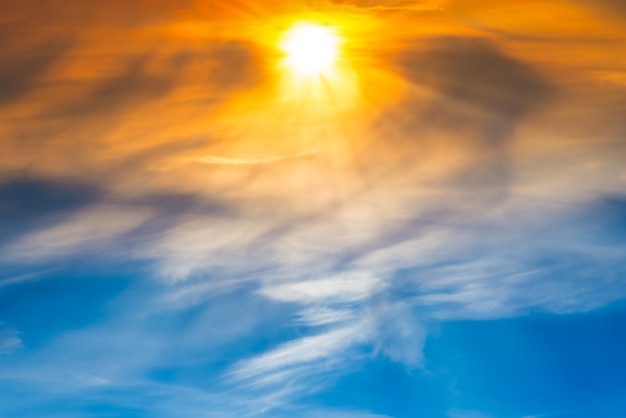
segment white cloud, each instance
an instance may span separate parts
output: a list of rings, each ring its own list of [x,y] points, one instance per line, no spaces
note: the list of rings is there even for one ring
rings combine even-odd
[[[418,367],[422,366],[423,360],[423,350],[426,339],[426,329],[412,311],[410,305],[402,303],[386,304],[377,308],[374,320],[376,325],[375,330],[375,335],[372,340],[376,352],[381,354],[393,361],[399,363],[412,367]]]
[[[254,240],[267,229],[267,225],[250,220],[214,217],[191,217],[182,221],[161,236],[157,237],[149,247],[140,250],[138,256],[152,258],[157,260],[159,274],[166,279],[173,281],[184,280],[194,273],[202,270],[206,271],[215,268],[221,268],[235,272],[241,272],[258,268],[269,261],[265,258],[254,256]]]
[[[350,321],[356,319],[356,313],[352,310],[348,308],[341,309],[325,307],[326,306],[312,306],[299,311],[298,314],[297,323],[311,326],[319,326],[342,322]]]
[[[367,298],[384,287],[384,282],[367,272],[349,272],[319,279],[296,281],[288,283],[264,287],[259,291],[262,295],[274,300],[288,302],[311,303],[316,303],[325,302],[330,303],[353,302],[359,301]]]
[[[27,235],[10,244],[4,251],[3,259],[13,261],[28,262],[72,255],[87,249],[94,249],[113,244],[113,239],[138,227],[152,216],[149,210],[124,206],[102,205],[79,212],[63,223]],[[107,254],[116,254],[115,248],[108,248]]]
[[[0,355],[6,355],[10,354],[23,347],[23,343],[17,331],[0,327]],[[0,322],[0,326],[2,325]]]
[[[0,287],[8,286],[30,282],[39,280],[43,278],[43,272],[37,272],[35,273],[22,274],[16,276],[8,277],[0,279]]]
[[[448,412],[448,417],[451,418],[493,418],[492,416],[478,411],[472,411],[456,409],[452,410]]]
[[[365,411],[353,410],[343,410],[323,409],[313,409],[306,411],[299,411],[298,416],[305,418],[316,418],[320,417],[329,418],[392,418],[387,415],[376,414],[369,412]]]
[[[325,332],[286,343],[273,350],[255,357],[242,361],[235,366],[231,373],[231,378],[237,381],[247,381],[255,385],[280,382],[291,379],[295,373],[300,380],[310,374],[323,370],[322,365],[326,362],[335,363],[340,361],[345,350],[356,343],[366,341],[368,330],[363,323],[354,325],[332,329]]]

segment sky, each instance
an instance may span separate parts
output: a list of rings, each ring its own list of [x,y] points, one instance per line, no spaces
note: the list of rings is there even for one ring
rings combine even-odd
[[[0,0],[0,416],[25,418],[130,417],[529,418],[617,418],[626,416],[626,8],[622,0],[530,0],[511,2],[488,0],[135,0]],[[336,49],[321,55],[330,61],[314,69],[298,66],[303,60],[319,66],[315,46],[294,44],[294,32],[303,27],[321,28]]]

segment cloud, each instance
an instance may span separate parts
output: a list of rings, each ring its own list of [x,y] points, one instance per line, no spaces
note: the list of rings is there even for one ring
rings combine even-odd
[[[523,116],[532,111],[537,111],[553,93],[550,83],[529,66],[506,54],[493,42],[482,38],[443,37],[422,42],[403,50],[398,58],[398,70],[422,93],[408,98],[394,109],[395,114],[383,115],[382,124],[400,125],[401,140],[428,144],[427,140],[455,142],[465,152],[472,152],[476,174],[481,175],[484,167],[491,167],[483,174],[503,177],[502,169],[506,170],[506,158],[502,153],[513,133],[513,129]],[[464,170],[464,177],[471,177],[474,173]]]
[[[1,245],[14,238],[31,230],[44,227],[52,223],[61,221],[72,213],[95,203],[102,197],[102,190],[96,185],[72,181],[66,182],[39,178],[31,176],[8,175],[0,185],[0,241]]]
[[[17,25],[27,22],[35,22],[39,24],[40,31],[51,30],[58,24],[72,29],[81,28],[87,28],[104,25],[131,28],[171,19],[171,15],[185,5],[191,6],[193,1],[186,1],[173,5],[166,0],[148,1],[143,0],[134,2],[132,6],[121,0],[106,1],[96,0],[90,7],[79,1],[71,0],[60,4],[53,0],[26,0],[19,2],[9,2],[3,5],[3,18],[0,22],[8,24]]]
[[[30,48],[24,51],[16,52],[4,46],[6,42],[1,38],[3,34],[0,31],[0,55],[4,61],[1,69],[0,67],[0,107],[10,105],[21,99],[27,94],[37,87],[37,84],[53,65],[61,59],[69,51],[73,43],[65,39],[60,39],[46,42]]]
[[[372,341],[375,347],[375,352],[382,355],[394,362],[414,368],[423,366],[423,350],[426,340],[426,329],[412,307],[403,302],[395,303],[385,302],[380,306],[376,306],[374,319],[376,323],[376,334]]]
[[[586,231],[587,235],[596,239],[605,240],[609,242],[616,243],[626,244],[626,195],[620,194],[610,194],[612,195],[598,197],[596,200],[581,208],[575,218]]]
[[[248,159],[239,159],[216,156],[206,156],[198,158],[197,161],[205,164],[228,165],[240,165],[244,166],[249,165],[256,165],[273,164],[294,159],[298,159],[311,157],[315,154],[309,153],[302,153],[302,154],[279,156],[275,156],[266,158]]]
[[[373,10],[402,10],[406,11],[413,10],[419,11],[426,10],[439,10],[442,8],[445,1],[425,0],[330,0],[335,4],[345,6],[347,5],[359,8]]]
[[[307,409],[303,408],[305,410],[299,412],[298,416],[305,417],[317,417],[322,416],[330,418],[392,418],[386,415],[376,414],[370,412],[357,410],[350,411],[348,410],[339,410],[316,408],[311,408]]]
[[[475,411],[471,411],[456,409],[452,410],[448,412],[448,417],[451,418],[491,418],[492,416],[481,412]]]
[[[349,326],[336,328],[322,333],[286,343],[268,352],[241,362],[234,367],[231,373],[231,378],[235,381],[242,381],[255,386],[282,385],[286,382],[300,382],[307,378],[326,372],[330,372],[332,367],[338,367],[347,349],[351,348],[354,344],[367,338],[367,330],[358,324]]]
[[[317,387],[332,370],[336,371],[347,358],[351,358],[353,362],[367,351],[390,359],[410,367],[420,367],[422,362],[422,349],[425,342],[426,333],[411,307],[400,302],[380,298],[385,286],[381,280],[360,272],[352,272],[320,279],[298,280],[293,283],[270,284],[260,289],[260,294],[271,300],[296,304],[301,307],[296,316],[297,323],[306,326],[311,334],[285,343],[274,349],[240,362],[234,366],[230,376],[234,381],[260,389],[288,385],[286,396],[291,393]]]
[[[14,330],[10,329],[4,327],[0,321],[0,356],[9,355],[22,348],[23,344],[22,340],[19,335],[19,333]]]
[[[576,1],[588,7],[592,10],[602,13],[603,16],[616,18],[614,17],[621,19],[626,18],[626,6],[623,1],[617,0],[602,0],[596,1],[580,0]]]
[[[210,53],[214,63],[213,71],[210,72],[210,82],[218,87],[219,90],[230,93],[247,89],[253,88],[264,82],[268,76],[265,62],[259,47],[251,42],[245,42],[241,40],[229,40],[221,43],[216,43]]]
[[[31,282],[38,280],[42,280],[44,277],[43,272],[38,272],[34,273],[23,274],[19,275],[10,277],[4,277],[0,279],[0,288],[7,286],[16,285]]]
[[[0,50],[8,63],[0,72],[0,88],[8,114],[0,129],[2,150],[0,200],[2,265],[13,268],[0,283],[6,292],[40,277],[40,263],[70,269],[80,262],[108,271],[116,260],[132,265],[125,273],[140,288],[102,312],[116,319],[77,330],[57,330],[18,371],[32,372],[45,389],[108,400],[99,390],[138,387],[155,405],[133,399],[138,409],[163,408],[169,417],[181,413],[174,398],[191,399],[190,416],[271,415],[286,405],[309,416],[372,416],[361,412],[297,409],[298,397],[328,388],[341,375],[379,357],[413,369],[422,367],[429,324],[437,321],[503,318],[541,311],[560,314],[592,310],[624,297],[624,199],[623,90],[616,52],[593,38],[603,53],[566,55],[574,38],[538,29],[525,37],[508,36],[534,24],[524,13],[536,5],[520,5],[509,32],[458,20],[454,12],[414,13],[439,8],[439,3],[371,0],[327,4],[335,13],[373,17],[375,29],[347,25],[347,50],[354,54],[354,86],[331,97],[282,97],[267,38],[279,35],[280,25],[264,16],[281,11],[296,13],[301,5],[263,2],[259,5],[160,2],[13,2],[1,18],[13,35]],[[0,334],[0,347],[19,347],[19,333]],[[474,11],[490,2],[465,3]],[[357,96],[356,110],[343,105]],[[403,27],[401,33],[379,27]],[[185,383],[165,385],[167,378]]]
[[[494,42],[482,38],[442,37],[426,41],[421,52],[410,47],[402,52],[398,61],[401,71],[409,81],[433,93],[433,101],[426,105],[424,120],[431,118],[437,123],[449,123],[453,128],[457,125],[476,121],[484,125],[484,129],[501,119],[505,122],[512,123],[529,111],[534,111],[550,97],[551,88],[548,82],[528,65],[506,54]],[[494,144],[500,143],[503,138],[489,136],[485,139]],[[495,117],[496,121],[487,119],[491,116]]]
[[[296,323],[308,326],[313,327],[349,321],[353,321],[356,317],[356,312],[350,309],[332,308],[321,306],[313,306],[315,307],[306,308],[299,311]]]
[[[2,259],[6,261],[14,261],[23,263],[44,260],[51,258],[70,256],[88,249],[94,250],[112,245],[114,239],[136,228],[149,219],[151,213],[145,210],[131,209],[121,206],[112,206],[102,205],[80,211],[72,216],[66,222],[25,235],[7,245],[4,249]]]
[[[418,184],[427,187],[439,188],[451,198],[464,196],[465,204],[481,205],[502,198],[514,181],[513,155],[511,144],[517,129],[525,117],[544,108],[555,96],[555,88],[547,78],[529,65],[509,55],[493,41],[477,37],[441,37],[422,40],[416,39],[400,48],[395,61],[398,73],[410,84],[401,100],[383,110],[372,126],[371,142],[367,144],[372,150],[364,159],[372,176],[402,187]]]
[[[257,237],[266,230],[267,226],[260,222],[229,217],[218,217],[189,217],[182,219],[174,226],[163,234],[158,236],[153,245],[139,250],[138,256],[152,258],[157,260],[161,276],[174,281],[187,279],[194,273],[204,270],[222,269],[223,273],[248,271],[262,269],[264,263],[270,263],[269,251],[257,249],[252,245]],[[253,258],[252,254],[258,251],[262,254],[268,254],[268,257]],[[247,247],[250,251],[250,258],[241,256]]]
[[[63,106],[54,106],[45,116],[63,117],[84,122],[84,118],[88,116],[101,118],[111,114],[117,114],[135,110],[141,105],[156,101],[168,101],[175,91],[191,81],[195,83],[199,93],[203,92],[207,99],[222,100],[222,95],[253,88],[263,81],[262,61],[252,43],[235,40],[222,41],[213,40],[202,50],[181,46],[181,51],[168,56],[160,52],[158,46],[154,45],[154,51],[129,57],[125,56],[119,57],[124,66],[118,74],[95,80],[95,85],[78,99]],[[207,74],[201,78],[194,74],[193,79],[187,78],[192,70],[197,74],[203,67]]]
[[[321,302],[330,303],[353,302],[365,299],[381,289],[384,285],[381,280],[365,272],[352,272],[320,279],[308,280],[300,280],[294,283],[287,283],[275,285],[271,285],[260,290],[261,294],[267,297],[275,300],[288,302],[311,303]]]
[[[75,181],[65,181],[39,178],[28,176],[13,175],[6,177],[0,185],[0,214],[5,222],[10,223],[34,221],[41,218],[56,214],[66,214],[97,202],[102,196],[102,191],[99,186]]]
[[[129,59],[126,66],[119,75],[107,79],[99,80],[97,85],[84,97],[77,102],[69,104],[66,108],[55,106],[51,114],[55,116],[75,118],[79,120],[89,115],[106,116],[110,111],[120,112],[131,106],[135,107],[145,102],[155,100],[169,93],[174,86],[174,82],[178,77],[178,73],[185,60],[184,56],[176,57],[170,61],[169,65],[164,74],[149,74],[146,69],[151,57],[150,53]]]

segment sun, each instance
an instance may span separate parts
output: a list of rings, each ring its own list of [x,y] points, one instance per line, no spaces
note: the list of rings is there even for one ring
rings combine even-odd
[[[340,39],[335,29],[330,27],[312,23],[296,23],[284,34],[280,46],[285,55],[286,66],[300,76],[321,76],[327,74],[333,70],[339,55],[340,43]]]

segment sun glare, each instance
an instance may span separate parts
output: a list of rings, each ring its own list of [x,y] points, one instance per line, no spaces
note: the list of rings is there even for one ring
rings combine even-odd
[[[313,76],[324,75],[332,70],[337,60],[339,53],[340,39],[333,28],[311,23],[300,23],[295,25],[285,33],[284,37],[281,44],[281,48],[285,54],[286,65],[299,76]]]

